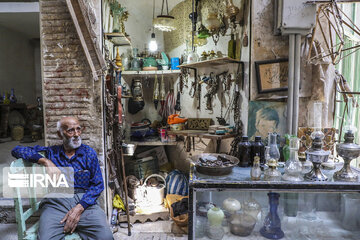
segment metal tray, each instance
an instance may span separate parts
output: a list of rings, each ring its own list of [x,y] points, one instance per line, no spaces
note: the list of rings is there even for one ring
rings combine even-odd
[[[228,155],[224,154],[204,153],[203,154],[197,155],[191,157],[191,161],[195,164],[196,170],[198,172],[207,175],[214,176],[218,176],[230,174],[232,171],[233,167],[237,166],[239,162],[239,159],[235,157]],[[219,155],[224,158],[229,159],[232,163],[232,164],[228,166],[216,167],[203,166],[199,164],[199,158],[203,158],[205,157],[212,156],[217,158]]]

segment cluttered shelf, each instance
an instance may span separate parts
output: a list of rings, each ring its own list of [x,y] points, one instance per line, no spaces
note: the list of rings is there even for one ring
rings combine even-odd
[[[127,76],[131,77],[132,76],[140,76],[145,75],[143,76],[156,75],[168,75],[175,76],[180,74],[182,72],[179,70],[155,70],[151,71],[123,71],[122,74],[123,77]]]
[[[209,134],[208,131],[200,130],[181,130],[177,131],[168,131],[168,134],[178,135],[187,136],[199,137],[209,139],[223,139],[232,138],[236,136],[236,134],[227,134],[223,135]]]
[[[244,63],[238,60],[227,57],[223,57],[221,58],[216,58],[214,59],[197,62],[187,64],[183,64],[178,67],[183,68],[193,68],[206,67],[218,65],[233,63]]]
[[[104,37],[105,39],[110,41],[111,42],[116,46],[131,46],[131,42],[129,38],[129,36],[127,36],[123,33],[118,33],[114,32],[116,33],[104,33]]]
[[[297,189],[308,190],[313,190],[322,192],[325,191],[360,191],[360,181],[349,182],[341,181],[335,181],[332,177],[334,173],[342,168],[342,164],[338,163],[335,169],[331,170],[322,170],[325,175],[329,177],[329,181],[301,181],[297,182],[291,181],[268,181],[262,180],[256,181],[252,181],[250,175],[250,167],[244,168],[235,166],[230,174],[221,176],[211,176],[200,173],[196,170],[196,166],[192,164],[190,171],[190,177],[189,182],[190,186],[197,188],[216,188],[221,186],[222,188],[261,189],[276,189],[277,191],[281,190],[285,191]],[[360,174],[360,169],[354,168],[353,170]],[[284,168],[280,168],[280,172],[284,172]]]
[[[146,141],[142,142],[138,141],[126,141],[127,144],[132,144],[138,146],[154,146],[171,145],[177,145],[177,142],[169,142],[153,141]]]

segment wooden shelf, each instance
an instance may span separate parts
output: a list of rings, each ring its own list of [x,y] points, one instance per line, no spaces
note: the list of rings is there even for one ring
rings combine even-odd
[[[123,77],[130,76],[128,77],[141,76],[152,76],[156,75],[161,76],[161,75],[174,76],[179,75],[181,72],[181,70],[155,70],[153,71],[124,71],[121,73]]]
[[[104,33],[104,35],[105,39],[111,41],[114,45],[115,46],[131,46],[131,43],[129,38],[122,33]]]
[[[144,142],[130,141],[126,141],[127,144],[133,144],[137,146],[153,146],[170,145],[177,145],[177,142],[168,142],[154,141]]]
[[[181,68],[196,68],[213,66],[226,64],[233,63],[242,63],[241,61],[227,57],[222,57],[224,58],[219,58],[208,60],[192,63],[188,64],[184,64],[179,66]]]
[[[149,220],[153,222],[157,221],[159,219],[164,220],[168,220],[170,215],[169,213],[169,209],[165,208],[162,204],[161,206],[152,206],[145,208],[144,208],[142,213],[137,213],[133,216],[130,215],[130,222],[132,223],[139,222],[143,223]],[[118,220],[120,223],[123,222],[127,222],[127,216],[120,213],[118,215]]]
[[[236,136],[236,134],[219,135],[211,134],[204,130],[182,130],[180,131],[168,131],[168,134],[170,134],[186,136],[200,137],[202,138],[219,140],[223,139],[232,138]]]

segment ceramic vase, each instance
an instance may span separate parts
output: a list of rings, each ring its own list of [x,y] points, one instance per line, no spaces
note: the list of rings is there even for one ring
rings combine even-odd
[[[222,220],[223,222],[224,216],[225,216],[223,211],[220,208],[214,207],[210,209],[209,209],[207,213],[207,215],[210,227],[211,226],[219,226],[219,228],[222,224]]]
[[[270,239],[280,239],[284,237],[284,233],[281,229],[281,222],[277,212],[279,201],[280,194],[271,192],[267,194],[269,198],[270,211],[267,216],[266,216],[264,221],[264,225],[260,230],[260,234],[264,237]]]

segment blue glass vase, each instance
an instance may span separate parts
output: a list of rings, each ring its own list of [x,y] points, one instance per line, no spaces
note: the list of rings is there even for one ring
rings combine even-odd
[[[279,199],[280,195],[279,193],[275,193],[270,192],[268,195],[269,199],[270,211],[266,217],[264,221],[264,225],[260,230],[261,235],[266,238],[271,239],[280,239],[284,237],[284,233],[281,229],[281,222],[277,212],[277,210],[279,203]]]

